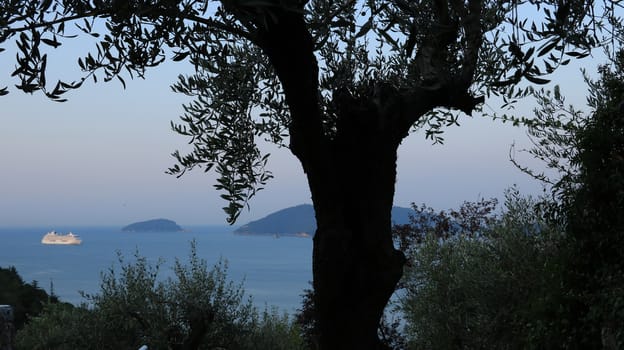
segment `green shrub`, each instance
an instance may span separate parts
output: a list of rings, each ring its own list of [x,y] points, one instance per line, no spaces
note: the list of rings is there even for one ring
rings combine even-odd
[[[517,349],[548,348],[548,332],[544,332],[554,306],[552,302],[560,294],[557,285],[560,266],[557,259],[557,234],[534,212],[534,202],[520,197],[517,192],[510,191],[507,195],[504,214],[495,215],[485,211],[489,225],[476,231],[466,232],[458,229],[451,219],[446,227],[455,227],[453,234],[446,234],[437,227],[430,227],[426,230],[423,240],[415,247],[403,281],[405,292],[398,307],[405,315],[407,336],[413,349]],[[445,221],[438,218],[431,223]],[[443,212],[437,215],[449,215]]]
[[[46,304],[43,310],[39,316],[33,318],[23,329],[18,332],[16,339],[16,349],[33,350],[54,349],[63,350],[86,349],[103,349],[108,348],[97,342],[93,342],[98,338],[98,334],[86,333],[99,329],[95,313],[85,307],[75,307],[70,304]]]
[[[287,313],[279,313],[278,308],[265,308],[263,312],[256,315],[253,330],[248,339],[248,343],[245,348],[249,350],[302,350],[307,348],[301,335],[301,330],[297,323],[292,320]]]
[[[0,268],[0,304],[12,305],[14,316],[14,325],[16,329],[21,329],[28,320],[38,315],[43,309],[44,305],[48,302],[58,302],[58,298],[53,295],[48,295],[43,289],[39,287],[37,281],[30,283],[25,283],[15,268],[12,266],[8,268]]]
[[[236,284],[227,280],[227,264],[221,261],[209,269],[205,260],[198,258],[194,242],[189,257],[188,266],[177,260],[173,266],[174,277],[163,280],[159,278],[162,261],[152,265],[137,253],[133,261],[128,263],[119,255],[121,270],[118,274],[113,268],[102,274],[101,289],[96,295],[84,295],[89,303],[76,307],[69,305],[48,305],[42,314],[31,321],[17,336],[17,349],[137,349],[144,344],[152,349],[302,349],[298,328],[284,315],[279,315],[276,310],[266,311],[260,315],[253,306],[251,298],[245,298],[242,284]]]

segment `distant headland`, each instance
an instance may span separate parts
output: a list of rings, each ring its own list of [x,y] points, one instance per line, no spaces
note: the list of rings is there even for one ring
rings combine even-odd
[[[236,229],[233,233],[240,235],[271,235],[276,237],[283,236],[312,237],[316,230],[316,225],[314,209],[312,205],[308,204],[303,204],[277,211],[261,219],[250,222]],[[392,219],[394,224],[404,224],[409,223],[409,215],[414,213],[412,209],[399,207],[392,207]]]
[[[179,232],[184,231],[184,229],[171,220],[165,219],[154,219],[145,221],[133,223],[122,228],[121,230],[125,232]]]
[[[314,216],[314,210],[312,205],[304,204],[280,210],[258,220],[250,222],[237,229],[232,233],[242,235],[262,235],[285,236],[300,236],[305,237],[313,235],[316,229],[316,224]]]

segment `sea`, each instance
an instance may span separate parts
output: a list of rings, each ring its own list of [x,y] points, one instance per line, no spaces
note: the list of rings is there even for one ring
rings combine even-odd
[[[88,301],[81,296],[81,291],[90,294],[99,293],[101,273],[113,268],[117,273],[121,271],[118,257],[120,253],[126,262],[131,262],[137,252],[153,265],[163,260],[159,274],[162,279],[174,276],[172,268],[177,258],[184,263],[188,258],[192,240],[196,243],[197,255],[211,267],[222,259],[228,261],[227,277],[236,284],[242,282],[247,295],[252,297],[255,305],[260,309],[277,307],[281,311],[291,314],[301,307],[301,297],[305,289],[309,289],[312,278],[312,242],[311,238],[269,236],[235,235],[231,226],[202,226],[188,227],[185,232],[122,232],[120,227],[108,227],[67,226],[52,228],[61,233],[73,232],[81,237],[82,245],[43,245],[40,240],[52,227],[38,227],[0,228],[0,268],[14,266],[24,281],[29,282],[37,281],[38,286],[50,293],[50,288],[62,300],[76,305]]]

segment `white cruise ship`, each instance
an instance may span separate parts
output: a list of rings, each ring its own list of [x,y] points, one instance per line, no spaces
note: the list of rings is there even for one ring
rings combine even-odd
[[[78,235],[76,235],[71,232],[65,235],[56,233],[55,231],[51,231],[44,235],[41,241],[43,244],[64,245],[80,245],[82,242]]]

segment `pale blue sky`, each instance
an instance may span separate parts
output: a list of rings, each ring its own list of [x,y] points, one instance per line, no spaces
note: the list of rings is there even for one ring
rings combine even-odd
[[[14,90],[8,96],[0,97],[0,162],[3,166],[0,181],[0,226],[108,225],[123,225],[136,221],[161,217],[172,219],[182,225],[205,224],[225,224],[225,215],[221,209],[225,204],[213,188],[213,177],[196,170],[178,179],[163,172],[174,163],[170,153],[177,149],[184,149],[186,140],[170,131],[169,122],[181,115],[181,104],[187,98],[171,91],[169,87],[180,73],[190,68],[185,63],[169,63],[148,72],[146,80],[128,80],[126,91],[118,82],[89,84],[68,95],[69,101],[64,103],[51,102],[40,94],[30,96]],[[396,205],[407,206],[412,202],[425,203],[439,209],[455,207],[465,200],[476,200],[482,197],[501,197],[504,189],[515,184],[526,194],[541,194],[541,185],[515,169],[508,159],[509,147],[514,140],[518,146],[529,146],[524,129],[482,118],[461,117],[461,127],[447,128],[445,145],[431,145],[422,132],[411,135],[400,148],[395,201]],[[251,203],[251,211],[243,213],[238,223],[242,224],[284,207],[311,202],[308,188],[298,162],[286,149],[277,150],[271,148],[270,168],[276,177]],[[578,69],[583,64],[592,72],[596,61],[586,60],[568,67],[557,75],[564,93],[570,95],[569,101],[582,107],[586,90]],[[14,64],[14,54],[8,50],[0,55],[0,86],[16,84],[9,78]],[[51,61],[52,72],[68,68],[61,60],[75,61],[77,56],[60,49],[57,62]],[[530,106],[523,106],[518,112],[530,113]],[[494,101],[486,101],[489,108],[498,109]]]

